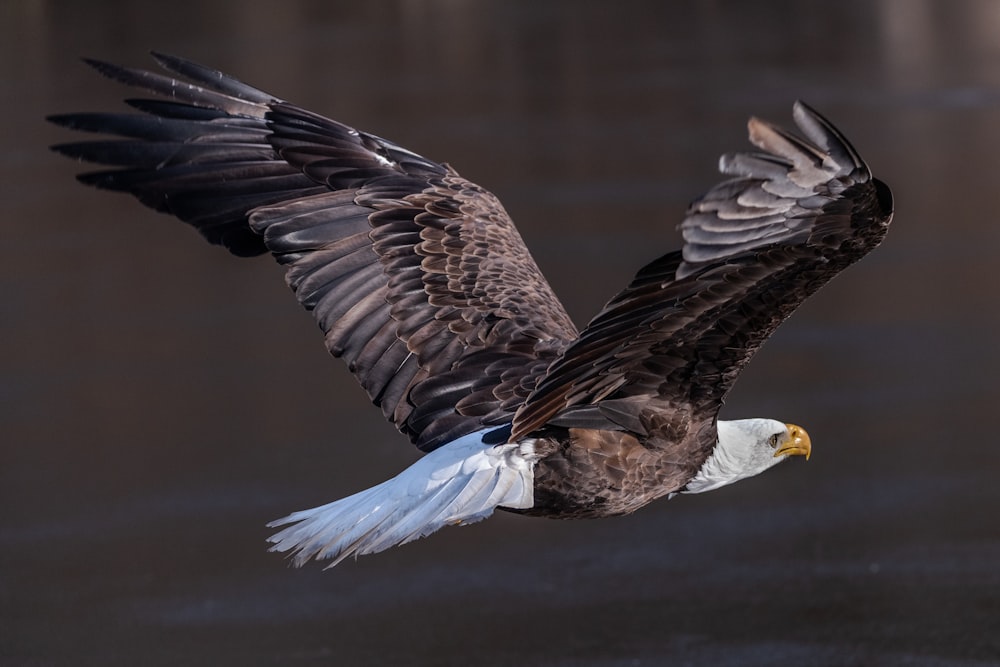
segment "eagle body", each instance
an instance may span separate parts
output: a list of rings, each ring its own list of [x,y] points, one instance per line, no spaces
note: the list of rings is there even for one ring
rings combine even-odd
[[[128,99],[131,113],[70,113],[49,118],[60,126],[114,137],[55,145],[64,155],[109,167],[78,177],[88,185],[132,194],[145,205],[178,218],[236,256],[272,255],[298,302],[316,319],[330,354],[343,360],[370,399],[425,456],[390,480],[335,502],[292,514],[272,524],[284,528],[271,538],[274,550],[291,553],[295,563],[373,553],[429,534],[443,526],[477,521],[500,509],[555,518],[602,517],[629,513],[662,496],[703,492],[757,474],[792,455],[808,455],[812,444],[802,428],[767,418],[719,422],[718,411],[743,368],[780,323],[823,284],[879,245],[892,219],[892,196],[835,126],[804,104],[795,103],[792,115],[804,138],[754,118],[748,124],[750,139],[759,151],[723,155],[719,169],[728,176],[690,206],[681,224],[684,246],[651,261],[581,330],[571,321],[497,197],[450,168],[379,137],[308,111],[212,69],[176,57],[153,54],[164,74],[88,60],[101,74],[154,96]]]
[[[527,514],[557,518],[598,518],[628,514],[659,498],[682,489],[695,475],[716,444],[715,429],[708,423],[690,433],[684,427],[674,440],[643,441],[631,432],[577,428],[563,429],[537,439],[534,446],[540,458],[534,467],[534,506],[519,511]]]

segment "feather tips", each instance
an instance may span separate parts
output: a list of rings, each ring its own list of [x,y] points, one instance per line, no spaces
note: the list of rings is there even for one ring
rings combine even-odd
[[[808,228],[815,211],[833,202],[844,188],[869,182],[869,172],[852,147],[832,125],[800,101],[793,107],[793,117],[799,127],[814,143],[800,138],[778,127],[755,118],[748,122],[750,140],[765,154],[738,154],[722,156],[719,171],[739,177],[715,187],[691,206],[681,228],[685,243],[683,251],[684,261],[677,271],[677,278],[683,278],[724,259],[775,244],[795,245],[803,243],[809,238]]]

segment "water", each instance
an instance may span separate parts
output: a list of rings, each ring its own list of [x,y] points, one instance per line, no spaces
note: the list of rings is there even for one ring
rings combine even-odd
[[[995,187],[1000,129],[1000,8],[994,2],[858,2],[837,3],[625,3],[288,2],[277,12],[270,3],[174,2],[160,8],[129,3],[6,2],[0,10],[4,150],[0,155],[3,311],[0,578],[0,663],[15,665],[927,665],[1000,665],[1000,453],[993,431],[998,376]],[[124,91],[77,63],[79,54],[142,66],[153,47],[222,68],[284,97],[445,161],[500,195],[571,314],[582,323],[645,262],[679,243],[675,227],[687,202],[712,185],[717,154],[746,146],[744,120],[752,113],[787,124],[792,100],[802,97],[835,120],[897,197],[897,219],[884,246],[805,305],[753,362],[726,406],[726,417],[770,416],[802,423],[814,437],[814,456],[713,494],[660,502],[621,520],[564,523],[504,515],[328,571],[289,569],[264,546],[267,520],[346,495],[393,475],[417,455],[379,417],[345,371],[326,357],[312,320],[298,309],[270,260],[239,261],[201,243],[194,232],[123,197],[88,190],[72,182],[79,167],[44,150],[70,135],[41,121],[46,113],[115,108]]]

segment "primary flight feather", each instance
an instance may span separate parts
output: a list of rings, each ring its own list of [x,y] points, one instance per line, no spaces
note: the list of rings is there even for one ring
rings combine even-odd
[[[196,227],[206,239],[242,257],[270,253],[286,270],[286,281],[323,330],[328,351],[343,359],[376,406],[427,455],[394,478],[358,494],[278,520],[272,549],[293,554],[295,563],[377,552],[431,533],[444,525],[480,521],[498,508],[551,517],[599,517],[628,513],[662,496],[706,491],[757,474],[792,455],[810,455],[811,443],[803,428],[769,419],[718,421],[719,408],[743,367],[777,326],[808,296],[883,240],[892,216],[892,196],[833,125],[801,102],[792,111],[804,139],[754,118],[749,123],[750,139],[761,152],[724,155],[719,168],[730,177],[691,205],[681,226],[685,246],[644,266],[582,331],[577,330],[541,273],[498,198],[450,168],[377,137],[295,106],[212,69],[172,56],[153,54],[167,75],[87,60],[111,79],[159,96],[126,101],[139,113],[76,113],[50,117],[58,125],[120,138],[60,144],[55,151],[113,168],[80,175],[83,183],[127,193]]]

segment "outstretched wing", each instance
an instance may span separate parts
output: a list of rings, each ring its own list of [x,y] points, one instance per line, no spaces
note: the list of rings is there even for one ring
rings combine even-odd
[[[122,139],[71,143],[53,147],[69,156],[118,168],[80,175],[80,181],[97,187],[128,192],[152,208],[175,215],[236,255],[272,254],[286,269],[286,278],[300,303],[315,315],[332,355],[341,357],[383,413],[425,451],[486,426],[506,423],[534,385],[534,381],[576,334],[576,329],[544,279],[503,207],[492,194],[458,176],[453,170],[379,138],[289,104],[213,70],[173,57],[154,54],[155,60],[175,77],[88,61],[106,76],[162,97],[126,101],[143,113],[83,113],[53,116],[51,121],[73,129],[116,135]]]
[[[633,281],[599,313],[540,381],[514,419],[512,439],[524,436],[547,424],[628,430],[653,439],[669,426],[657,415],[678,414],[694,419],[712,417],[746,363],[767,337],[808,297],[840,271],[872,250],[884,237],[893,213],[889,188],[877,180],[841,133],[805,104],[796,103],[793,116],[807,141],[754,118],[749,122],[750,140],[765,153],[724,155],[719,170],[736,178],[719,184],[691,206],[681,227],[685,241],[683,252],[668,254],[641,269]]]

